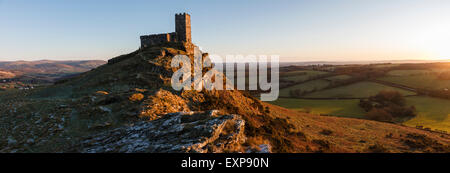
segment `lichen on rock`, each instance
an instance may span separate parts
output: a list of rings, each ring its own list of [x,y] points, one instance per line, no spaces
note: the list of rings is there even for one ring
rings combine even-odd
[[[118,128],[88,137],[78,146],[79,152],[95,153],[102,152],[123,152],[127,153],[144,152],[191,152],[195,153],[218,152],[240,152],[244,151],[242,145],[246,139],[244,132],[245,122],[240,115],[217,115],[218,111],[213,111],[203,112],[184,112],[170,113],[157,120],[146,122],[138,122],[132,126],[122,127]]]

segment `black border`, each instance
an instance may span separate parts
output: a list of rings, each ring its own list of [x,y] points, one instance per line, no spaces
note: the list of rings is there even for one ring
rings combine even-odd
[[[270,170],[274,171],[279,170],[302,170],[299,172],[312,172],[306,170],[325,171],[334,171],[341,170],[343,171],[354,170],[358,172],[375,171],[388,171],[385,169],[399,168],[404,171],[408,169],[415,170],[416,168],[423,167],[429,170],[431,168],[442,168],[441,172],[445,172],[446,167],[450,161],[450,153],[438,154],[354,154],[325,154],[321,153],[299,154],[241,154],[237,153],[233,154],[205,154],[145,153],[123,154],[114,153],[90,154],[73,153],[33,154],[15,153],[17,154],[0,154],[0,166],[3,167],[19,164],[27,166],[20,167],[14,166],[14,168],[27,168],[48,170],[57,167],[61,167],[65,170],[93,170],[101,171],[112,170],[116,171],[122,169],[130,171],[144,169],[144,172],[154,172],[154,170],[165,170],[156,172],[175,171],[217,172],[226,171],[263,171]],[[237,168],[226,168],[224,164],[220,165],[216,164],[213,170],[211,171],[206,168],[181,168],[181,161],[190,157],[192,159],[215,159],[216,163],[220,162],[224,163],[226,158],[269,158],[269,167],[249,168],[245,167]]]

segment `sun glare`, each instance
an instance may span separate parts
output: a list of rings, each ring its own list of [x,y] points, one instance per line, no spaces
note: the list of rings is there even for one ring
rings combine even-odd
[[[425,36],[422,43],[421,44],[429,56],[430,56],[429,59],[436,60],[446,60],[450,59],[450,33],[448,32],[450,29],[446,24],[445,27],[441,25],[440,27],[436,27],[427,31],[427,33],[423,35]]]
[[[432,53],[433,51],[435,55],[435,59],[442,60],[446,60],[450,59],[450,40],[446,40],[448,41],[437,42],[435,46],[432,49]]]

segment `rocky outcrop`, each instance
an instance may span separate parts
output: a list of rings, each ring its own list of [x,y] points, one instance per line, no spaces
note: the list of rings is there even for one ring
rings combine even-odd
[[[81,146],[79,146],[80,152],[94,153],[101,152],[123,152],[127,153],[144,152],[192,152],[196,153],[217,152],[238,152],[245,151],[242,146],[246,139],[244,132],[245,121],[238,115],[217,115],[219,112],[214,110],[206,112],[182,112],[166,114],[161,118],[153,121],[136,123],[132,126],[123,127],[104,132],[87,138],[81,142]]]

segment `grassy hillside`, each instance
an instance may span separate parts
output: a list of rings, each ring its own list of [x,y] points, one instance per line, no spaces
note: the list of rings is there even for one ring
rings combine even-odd
[[[298,133],[303,134],[304,140],[297,141],[294,145],[299,148],[310,149],[319,149],[320,152],[405,152],[419,152],[422,150],[429,150],[431,153],[432,148],[440,148],[445,150],[443,146],[450,143],[449,135],[444,135],[425,131],[417,129],[411,127],[401,126],[394,124],[371,121],[360,119],[324,116],[309,114],[283,108],[276,106],[268,105],[271,110],[271,115],[281,118],[286,119],[297,129]],[[447,144],[432,144],[436,141],[442,141]]]

